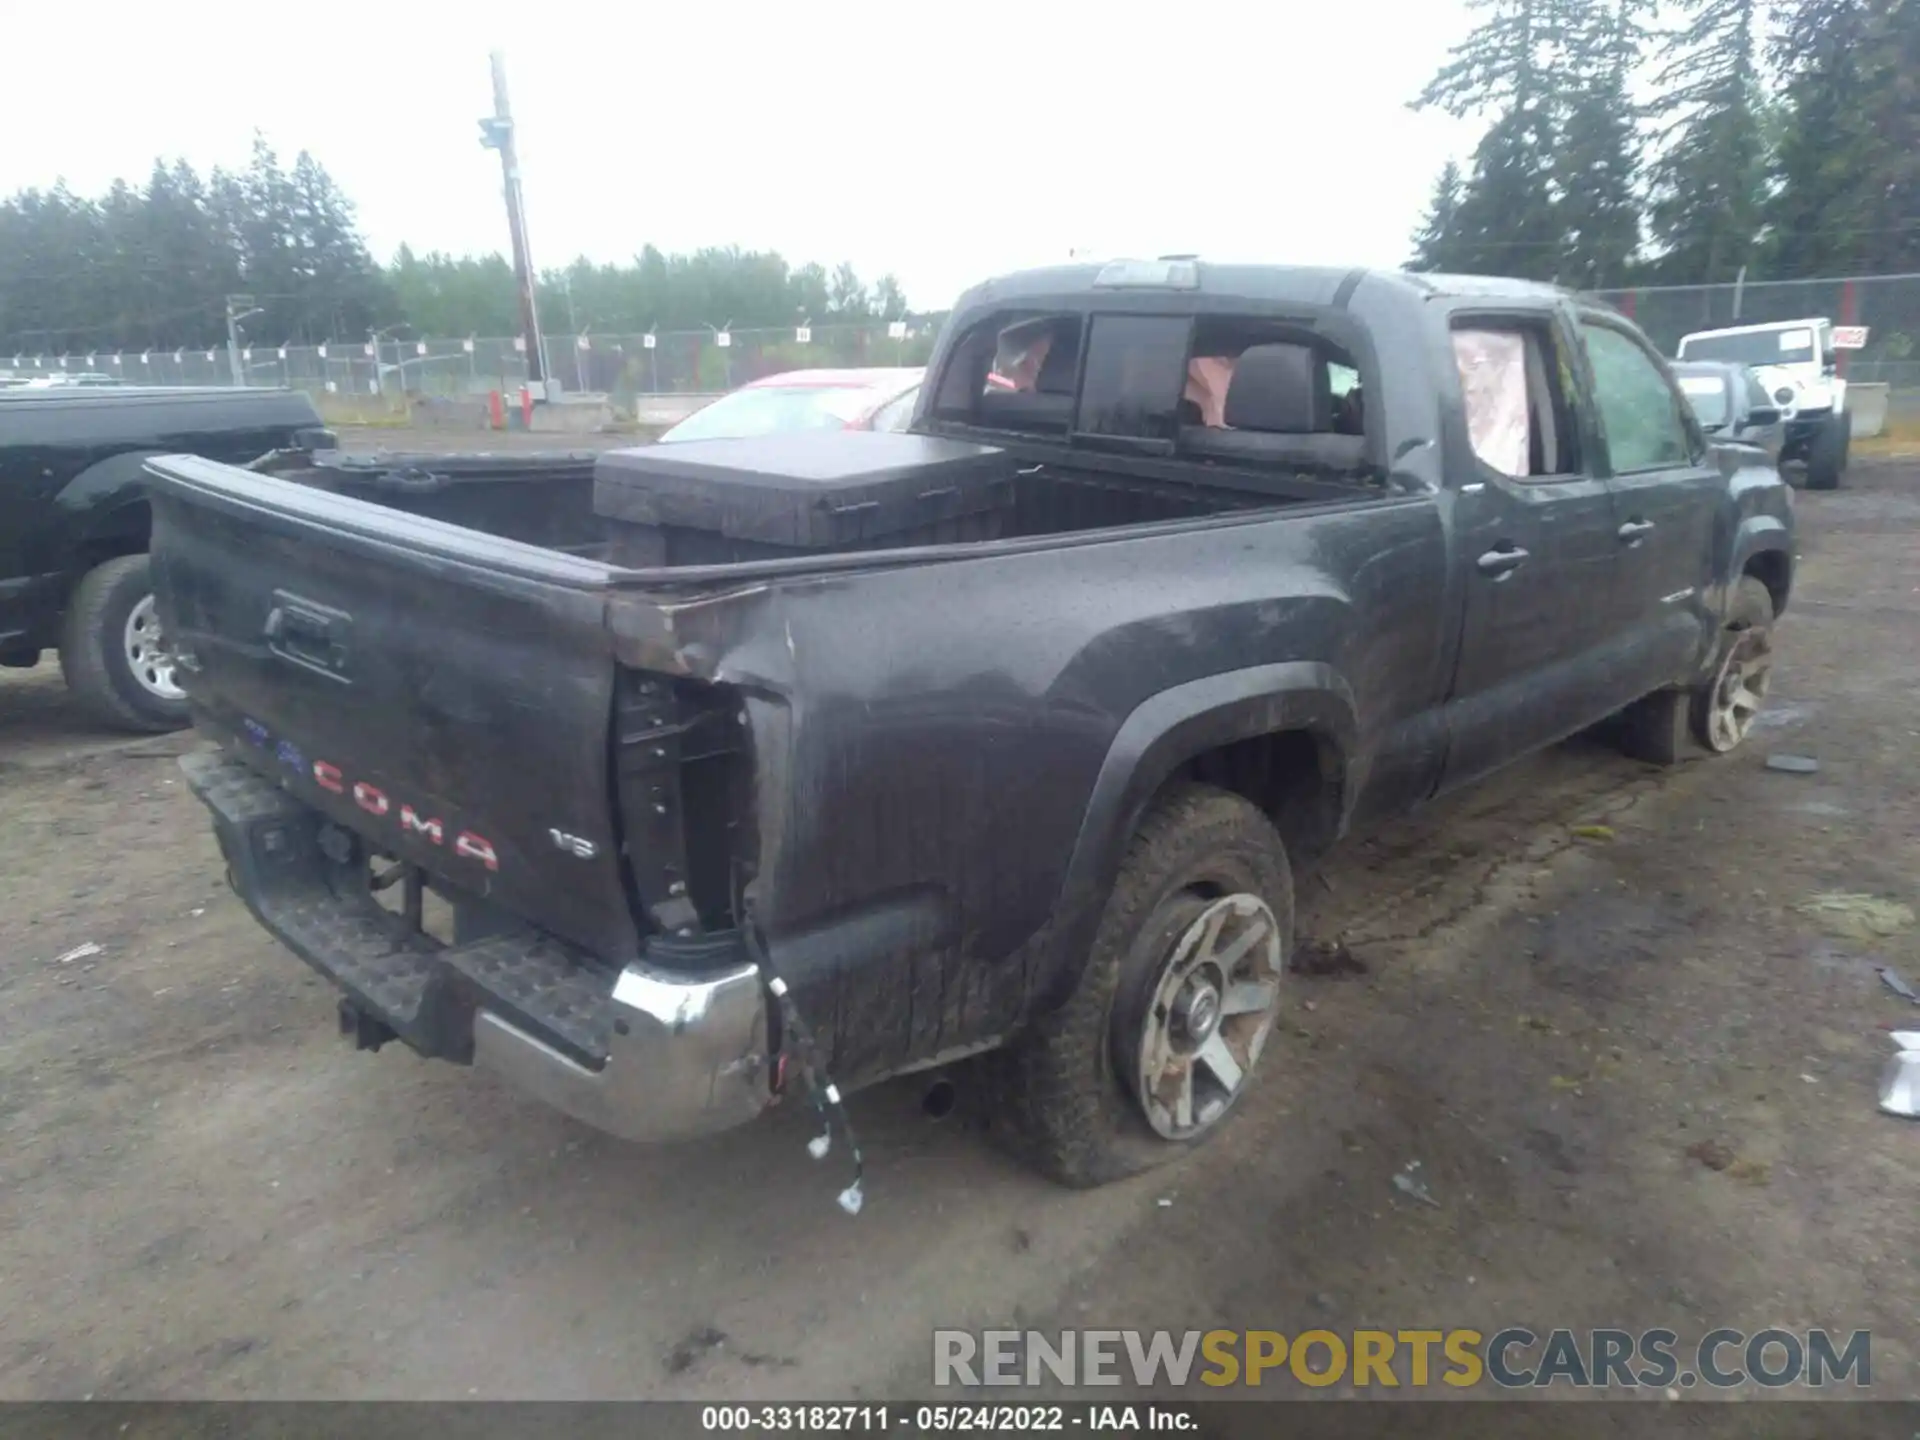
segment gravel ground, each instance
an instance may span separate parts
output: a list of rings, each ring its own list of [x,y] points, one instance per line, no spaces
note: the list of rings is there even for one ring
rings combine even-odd
[[[475,1074],[389,1050],[356,1056],[335,1038],[332,996],[227,894],[211,833],[172,763],[189,738],[126,740],[89,731],[64,699],[55,666],[0,677],[0,1397],[880,1397],[928,1393],[934,1326],[1250,1328],[1668,1326],[1691,1338],[1715,1326],[1871,1328],[1875,1393],[1918,1398],[1914,1197],[1920,1190],[1920,1127],[1875,1113],[1888,1026],[1920,1018],[1878,984],[1875,962],[1920,979],[1920,936],[1847,940],[1795,908],[1820,891],[1866,892],[1920,906],[1920,810],[1913,784],[1920,660],[1920,466],[1862,461],[1843,492],[1799,497],[1806,551],[1766,727],[1741,754],[1658,774],[1582,737],[1344,849],[1306,893],[1305,933],[1348,945],[1363,972],[1298,978],[1263,1084],[1220,1140],[1184,1165],[1092,1194],[1054,1190],[1001,1156],[965,1118],[929,1122],[905,1081],[855,1100],[869,1159],[868,1210],[851,1221],[832,1205],[841,1173],[809,1163],[795,1113],[680,1149],[641,1149],[604,1138]],[[1412,1202],[1390,1180],[1418,1159],[1437,1205]],[[1764,769],[1777,749],[1819,758],[1811,777]]]

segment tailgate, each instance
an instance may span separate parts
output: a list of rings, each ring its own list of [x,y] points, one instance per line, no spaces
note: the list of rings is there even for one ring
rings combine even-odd
[[[153,566],[160,604],[200,726],[291,792],[389,853],[610,959],[631,956],[639,943],[621,869],[609,767],[614,665],[603,616],[608,570],[599,564],[189,456],[152,460]]]

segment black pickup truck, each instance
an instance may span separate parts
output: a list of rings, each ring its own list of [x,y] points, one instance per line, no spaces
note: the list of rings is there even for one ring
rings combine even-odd
[[[1793,570],[1791,496],[1759,449],[1708,445],[1663,360],[1619,314],[1522,282],[1178,262],[1052,269],[989,282],[964,296],[941,339],[909,433],[778,436],[626,450],[599,457],[570,533],[524,544],[497,503],[461,517],[462,487],[418,477],[436,518],[186,457],[153,460],[156,580],[198,726],[216,746],[183,762],[217,829],[235,887],[264,926],[339,986],[346,1034],[489,1068],[580,1119],[629,1138],[681,1137],[746,1121],[784,1092],[812,1095],[830,1121],[850,1088],[971,1057],[1008,1135],[1057,1179],[1096,1184],[1180,1152],[1210,1133],[1287,1043],[1273,1023],[1287,986],[1296,877],[1353,825],[1404,810],[1620,711],[1631,750],[1658,764],[1739,745],[1762,702]]]
[[[190,720],[152,600],[146,560],[150,521],[142,466],[151,455],[189,452],[227,462],[252,462],[263,454],[331,443],[310,398],[301,392],[260,389],[176,389],[75,385],[61,388],[0,390],[0,665],[30,669],[46,649],[57,648],[68,684],[98,721],[136,731],[178,729]]]

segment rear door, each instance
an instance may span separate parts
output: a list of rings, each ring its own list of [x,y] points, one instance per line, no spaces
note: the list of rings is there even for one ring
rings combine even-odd
[[[155,586],[201,728],[224,740],[235,754],[384,853],[420,865],[442,881],[609,957],[632,955],[638,940],[621,873],[610,778],[613,663],[604,620],[604,565],[194,458],[174,457],[152,463]]]
[[[1455,562],[1468,568],[1462,642],[1449,705],[1450,745],[1443,786],[1459,785],[1599,719],[1610,707],[1609,614],[1617,555],[1611,497],[1589,458],[1570,332],[1549,312],[1518,316],[1461,314],[1453,322],[1452,342],[1471,451],[1454,498]]]
[[[1726,481],[1690,407],[1663,362],[1639,334],[1602,312],[1584,312],[1579,323],[1614,516],[1619,560],[1613,594],[1612,627],[1624,641],[1621,702],[1687,678],[1713,628],[1707,605],[1715,567],[1713,550],[1717,513],[1726,492]]]

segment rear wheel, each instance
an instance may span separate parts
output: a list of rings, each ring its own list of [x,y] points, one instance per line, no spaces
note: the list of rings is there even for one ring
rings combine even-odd
[[[1746,738],[1769,692],[1773,662],[1772,633],[1776,617],[1771,594],[1758,579],[1745,575],[1737,584],[1712,680],[1694,692],[1691,713],[1692,726],[1696,739],[1714,753],[1730,752]]]
[[[1622,715],[1621,748],[1631,757],[1661,766],[1671,766],[1699,756],[1703,747],[1710,753],[1724,753],[1737,747],[1748,735],[1769,690],[1773,653],[1772,636],[1775,614],[1771,594],[1757,577],[1743,576],[1735,587],[1728,619],[1722,631],[1711,680],[1695,687],[1654,692],[1629,706]]]
[[[1214,1135],[1249,1090],[1273,1032],[1293,929],[1292,882],[1284,846],[1268,819],[1245,798],[1209,787],[1186,785],[1170,791],[1155,804],[1136,833],[1101,918],[1087,966],[1071,999],[1007,1051],[987,1058],[998,1118],[1006,1121],[1017,1149],[1051,1178],[1079,1188],[1106,1183],[1174,1159]]]
[[[87,710],[99,721],[124,730],[156,732],[182,728],[189,720],[186,696],[180,685],[154,599],[147,555],[132,555],[109,560],[86,574],[74,590],[63,623],[60,657],[66,683]]]

